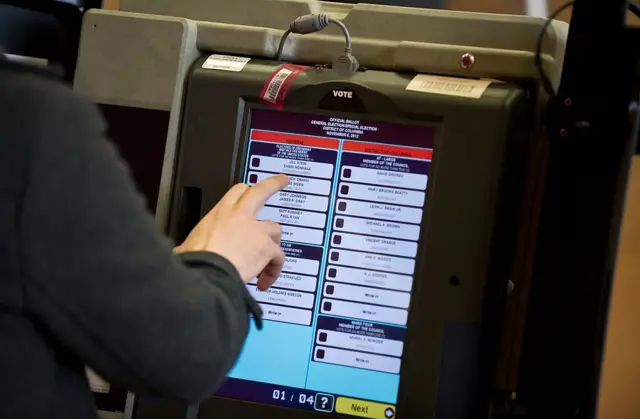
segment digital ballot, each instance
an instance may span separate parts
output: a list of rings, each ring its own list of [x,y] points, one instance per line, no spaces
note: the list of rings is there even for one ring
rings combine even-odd
[[[265,325],[262,331],[252,329],[241,355],[219,395],[326,412],[374,418],[392,418],[395,414],[407,321],[429,173],[436,133],[436,128],[424,125],[395,124],[255,109],[251,113],[243,181],[251,185],[277,173],[289,174],[290,185],[267,202],[258,219],[280,222],[286,261],[281,275],[270,290],[259,292],[254,282],[247,287],[263,309]]]

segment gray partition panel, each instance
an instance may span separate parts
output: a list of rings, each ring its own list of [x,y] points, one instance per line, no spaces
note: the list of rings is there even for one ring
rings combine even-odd
[[[180,80],[178,72],[184,67],[185,50],[249,55],[253,57],[272,58],[283,32],[295,16],[316,10],[325,11],[346,24],[352,34],[354,53],[362,65],[370,68],[502,79],[539,79],[539,74],[533,64],[537,38],[545,19],[522,16],[506,16],[360,4],[355,5],[285,0],[244,0],[222,5],[216,2],[185,2],[184,7],[191,5],[194,20],[163,15],[184,2],[153,1],[155,14],[94,10],[87,12],[82,34],[75,87],[96,102],[168,110],[172,104],[175,84]],[[290,61],[311,64],[329,64],[344,47],[344,38],[335,27],[331,26],[321,33],[302,36],[291,36],[285,47],[283,57]],[[553,83],[558,81],[564,53],[567,24],[554,22],[543,39],[542,62]],[[471,54],[476,58],[473,67],[461,67],[461,56]],[[147,10],[139,5],[133,10]],[[241,16],[240,9],[248,12]]]
[[[190,31],[196,32],[195,24],[185,19],[172,17],[160,17],[148,15],[120,15],[116,12],[100,11],[99,19],[91,12],[87,14],[83,28],[79,54],[79,63],[74,84],[76,89],[94,98],[100,98],[99,102],[105,104],[120,105],[162,110],[170,110],[178,77],[178,68]]]
[[[286,28],[295,17],[310,13],[320,12],[320,6],[318,2],[305,0],[269,0],[229,1],[213,0],[209,1],[197,0],[121,0],[121,11],[167,16],[175,16],[202,21],[207,21],[240,25],[254,25],[258,22],[263,26],[277,28]]]

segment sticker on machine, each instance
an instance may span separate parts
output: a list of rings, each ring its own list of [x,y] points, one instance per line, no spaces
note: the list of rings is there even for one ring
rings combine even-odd
[[[288,64],[283,64],[276,69],[267,80],[262,90],[260,97],[264,102],[277,108],[282,108],[289,88],[293,83],[297,76],[310,67]]]
[[[251,58],[226,55],[213,54],[207,58],[207,60],[203,63],[202,68],[206,69],[215,70],[229,71],[234,72],[240,72],[250,60]]]
[[[406,88],[406,90],[419,92],[461,97],[479,99],[493,81],[489,80],[483,80],[438,76],[422,74],[417,74]]]

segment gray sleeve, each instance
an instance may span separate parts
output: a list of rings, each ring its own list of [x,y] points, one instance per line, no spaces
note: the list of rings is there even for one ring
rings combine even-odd
[[[37,118],[39,134],[33,144],[29,180],[20,217],[26,306],[34,318],[52,338],[111,382],[133,391],[158,395],[195,403],[212,394],[233,365],[247,335],[251,310],[260,323],[259,309],[246,290],[233,266],[220,256],[205,252],[173,256],[173,243],[157,232],[153,218],[146,210],[143,197],[136,191],[125,165],[104,134],[104,125],[97,109],[83,102],[60,86],[46,91],[46,112]]]

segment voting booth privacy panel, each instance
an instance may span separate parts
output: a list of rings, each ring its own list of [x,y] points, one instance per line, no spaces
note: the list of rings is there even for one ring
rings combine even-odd
[[[265,329],[251,329],[241,354],[222,389],[199,407],[182,407],[131,395],[126,414],[131,417],[274,418],[312,418],[330,416],[377,418],[473,418],[486,415],[493,390],[511,391],[516,373],[521,315],[525,302],[537,194],[536,161],[542,148],[534,126],[539,101],[533,55],[543,19],[462,13],[392,7],[294,1],[256,0],[217,5],[213,2],[123,1],[123,12],[96,11],[86,14],[75,88],[103,105],[171,111],[157,211],[158,225],[179,241],[236,181],[254,184],[275,173],[288,173],[292,183],[268,202],[258,218],[281,222],[286,260],[282,275],[269,291],[258,291],[253,283],[246,286],[263,308]],[[344,52],[345,37],[331,27],[318,34],[290,35],[278,60],[275,56],[283,32],[297,16],[322,12],[346,24],[353,39],[352,53],[361,65],[346,71],[333,61]],[[543,40],[543,65],[555,82],[561,65],[566,26],[555,22]]]

